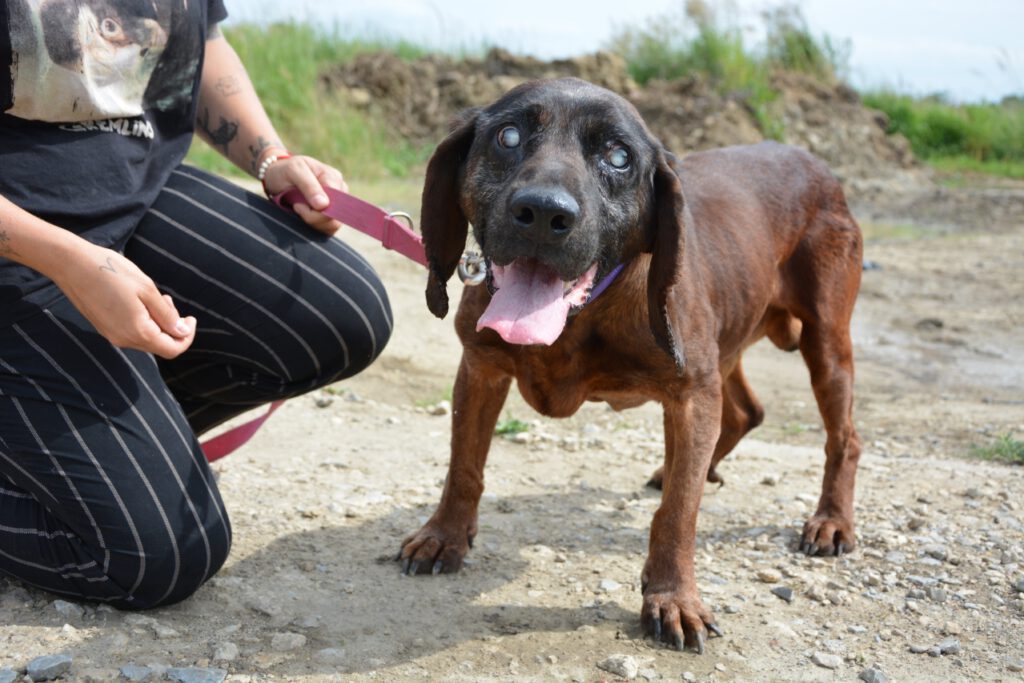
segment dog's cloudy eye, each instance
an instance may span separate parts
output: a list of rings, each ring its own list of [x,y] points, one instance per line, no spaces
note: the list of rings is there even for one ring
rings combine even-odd
[[[521,135],[518,129],[513,126],[506,126],[499,131],[497,138],[500,145],[506,148],[514,148],[519,146],[521,139]]]
[[[609,148],[606,152],[605,157],[608,163],[615,168],[620,169],[626,168],[629,163],[629,153],[626,148],[620,145],[616,145]]]

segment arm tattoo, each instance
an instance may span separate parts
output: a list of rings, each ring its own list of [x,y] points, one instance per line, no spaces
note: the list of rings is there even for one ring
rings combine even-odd
[[[258,136],[256,143],[249,145],[249,150],[251,154],[251,160],[250,164],[251,172],[255,174],[258,168],[260,158],[263,152],[268,148],[273,146],[284,149],[284,145],[279,141],[274,141],[268,140],[262,136]]]
[[[231,142],[237,137],[239,126],[238,122],[234,121],[230,121],[221,116],[219,126],[215,129],[210,128],[210,112],[208,107],[205,107],[202,116],[196,121],[213,146],[221,146],[226,157],[228,154],[228,148]]]
[[[232,74],[228,76],[225,76],[217,80],[214,85],[216,90],[221,96],[226,97],[238,94],[242,91],[241,85],[238,78]]]
[[[6,230],[0,229],[0,256],[6,257],[9,256],[18,256],[18,252],[10,245],[10,237]]]

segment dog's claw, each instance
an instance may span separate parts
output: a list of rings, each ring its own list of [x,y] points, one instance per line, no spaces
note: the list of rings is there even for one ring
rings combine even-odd
[[[698,632],[696,635],[696,653],[699,655],[703,655],[705,652],[705,636],[703,632]]]
[[[660,641],[662,636],[662,627],[661,623],[660,616],[656,616],[654,621],[653,632],[654,630],[653,637],[655,641]]]
[[[817,555],[819,549],[817,545],[813,543],[809,543],[806,550],[806,555],[813,556]]]
[[[431,573],[435,576],[443,572],[444,566],[442,560],[437,560],[433,565]]]
[[[707,624],[707,629],[712,633],[718,637],[724,637],[724,633],[719,626],[715,623]]]
[[[405,575],[409,575],[409,570],[411,563],[411,558],[407,558],[403,561],[402,566],[401,573]]]
[[[845,543],[837,543],[835,550],[835,554],[837,557],[842,555],[848,552]]]
[[[673,644],[676,650],[681,651],[685,651],[685,642],[683,636],[679,632],[673,633]]]
[[[421,563],[420,561],[413,561],[409,569],[409,574],[414,576],[418,574]]]
[[[393,559],[393,561],[400,561],[402,558],[403,551],[401,548],[396,554]]]

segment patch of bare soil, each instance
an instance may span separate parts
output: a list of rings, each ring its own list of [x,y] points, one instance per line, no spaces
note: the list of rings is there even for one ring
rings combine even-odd
[[[458,576],[403,578],[392,558],[402,539],[426,520],[437,502],[448,462],[449,416],[432,414],[451,387],[460,351],[449,321],[434,320],[423,305],[423,271],[359,236],[349,235],[388,281],[397,321],[394,339],[377,365],[336,391],[290,401],[249,446],[216,465],[237,536],[224,571],[184,604],[139,615],[59,603],[49,595],[0,580],[0,667],[22,668],[36,655],[71,654],[73,680],[162,679],[169,667],[199,667],[213,680],[478,681],[611,681],[620,677],[598,667],[615,654],[642,680],[757,681],[853,681],[864,669],[875,668],[893,681],[1020,680],[1024,657],[1024,468],[965,459],[968,446],[1024,430],[1024,281],[1021,276],[1024,233],[1020,229],[997,232],[918,233],[868,242],[866,255],[878,268],[866,271],[854,325],[857,358],[856,421],[865,445],[857,497],[860,548],[843,559],[806,558],[793,551],[802,522],[813,510],[821,481],[823,433],[800,358],[761,344],[748,352],[747,373],[768,411],[768,420],[719,467],[727,484],[709,488],[703,498],[697,564],[701,593],[727,635],[711,641],[706,656],[675,652],[641,637],[639,576],[658,495],[643,485],[663,454],[660,411],[654,404],[620,414],[594,404],[564,422],[539,418],[514,396],[505,413],[531,425],[523,436],[494,439],[476,547]],[[775,588],[791,589],[792,603],[776,597]]]

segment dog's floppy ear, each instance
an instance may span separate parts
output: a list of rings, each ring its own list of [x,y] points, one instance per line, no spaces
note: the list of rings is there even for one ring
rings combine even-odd
[[[426,293],[427,306],[435,316],[442,318],[447,314],[449,303],[446,284],[454,272],[464,251],[468,228],[468,221],[460,205],[460,187],[464,165],[473,141],[478,108],[462,112],[454,123],[452,130],[436,149],[428,163],[421,205],[421,225],[429,272]]]
[[[673,358],[677,373],[681,375],[685,364],[682,331],[674,320],[676,316],[670,306],[674,290],[680,281],[684,244],[684,198],[680,180],[673,167],[675,160],[671,153],[661,149],[657,156],[657,164],[653,178],[653,219],[648,243],[652,254],[647,286],[648,290],[648,310],[650,327],[658,345]]]

